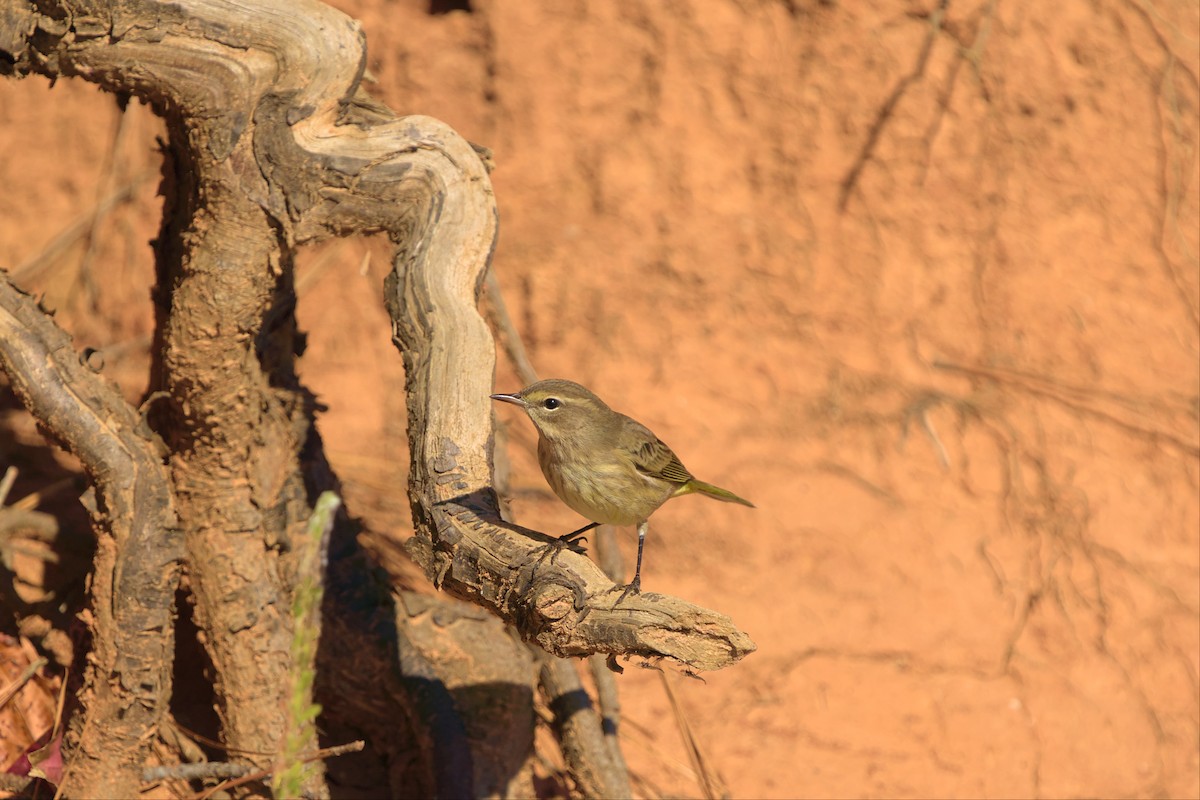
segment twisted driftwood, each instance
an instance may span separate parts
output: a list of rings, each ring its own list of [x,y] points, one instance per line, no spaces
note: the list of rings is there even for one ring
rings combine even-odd
[[[293,248],[339,234],[385,232],[397,248],[385,295],[407,371],[412,503],[417,532],[410,550],[440,588],[490,610],[551,653],[568,656],[599,653],[671,660],[696,671],[728,666],[755,647],[725,616],[651,592],[611,608],[613,583],[586,558],[567,552],[539,559],[548,537],[501,521],[492,485],[490,400],[495,345],[475,303],[496,240],[496,211],[486,167],[475,148],[436,119],[398,116],[361,94],[364,40],[356,22],[313,0],[180,0],[6,0],[0,7],[0,70],[17,75],[80,76],[117,93],[141,96],[166,118],[171,140],[163,187],[167,214],[157,243],[159,312],[149,421],[163,441],[108,387],[80,367],[56,327],[10,287],[3,287],[3,364],[44,429],[82,459],[97,487],[97,522],[102,534],[95,581],[97,650],[86,679],[96,692],[76,738],[68,794],[129,794],[131,768],[140,769],[169,699],[173,594],[179,561],[187,562],[197,624],[207,630],[219,697],[237,686],[244,700],[219,707],[226,745],[250,753],[276,753],[282,721],[292,579],[288,543],[301,534],[308,515],[312,451],[311,406],[294,377]],[[309,789],[321,794],[319,775]]]
[[[441,183],[447,189],[417,222],[414,247],[400,253],[385,284],[386,299],[393,322],[394,339],[405,358],[411,456],[410,493],[418,532],[409,550],[437,585],[453,594],[489,608],[549,652],[563,657],[602,653],[671,659],[691,669],[708,670],[730,665],[755,649],[753,642],[726,617],[675,598],[649,593],[629,597],[616,609],[613,583],[591,560],[567,551],[542,559],[551,537],[502,521],[492,483],[492,412],[490,397],[495,344],[475,305],[494,239],[495,219],[490,196],[478,189],[487,176],[476,159],[478,173],[464,182],[453,169]],[[446,169],[463,160],[447,158]],[[447,214],[459,224],[446,225]]]

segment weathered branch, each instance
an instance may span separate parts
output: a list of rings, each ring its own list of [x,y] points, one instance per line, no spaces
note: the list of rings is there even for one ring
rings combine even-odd
[[[309,438],[311,415],[292,369],[292,247],[336,234],[383,231],[398,245],[386,296],[407,372],[412,471],[410,493],[419,532],[413,550],[440,586],[495,612],[548,650],[564,656],[600,652],[671,658],[695,670],[732,664],[754,647],[725,617],[661,595],[646,594],[609,609],[611,583],[588,560],[569,553],[539,562],[535,555],[545,536],[500,521],[491,488],[493,341],[474,304],[497,235],[495,206],[486,169],[474,148],[441,122],[421,117],[399,118],[358,91],[366,52],[357,23],[313,0],[213,0],[98,2],[91,0],[25,0],[5,6],[0,63],[11,71],[83,76],[110,89],[144,97],[165,115],[172,137],[164,189],[168,216],[158,241],[160,322],[155,345],[155,423],[168,440],[172,484],[186,534],[197,620],[208,632],[219,698],[235,685],[244,701],[221,708],[225,740],[232,747],[265,753],[276,750],[289,635],[290,542],[299,536],[309,511],[298,453]]]
[[[549,652],[561,656],[581,656],[598,652],[671,660],[690,670],[712,670],[731,665],[755,649],[755,644],[723,615],[665,595],[648,592],[628,597],[614,608],[618,595],[611,580],[587,557],[566,551],[543,558],[550,536],[499,520],[494,493],[484,490],[439,502],[431,511],[438,527],[433,537],[420,530],[410,545],[410,552],[442,588],[493,610]]]
[[[534,554],[547,538],[501,520],[491,485],[492,416],[489,397],[494,366],[494,340],[475,306],[497,233],[495,207],[485,167],[468,144],[450,130],[421,119],[421,137],[410,144],[411,151],[391,191],[404,188],[409,215],[387,227],[401,246],[385,286],[385,299],[393,321],[394,341],[403,355],[406,369],[411,457],[410,492],[417,532],[410,551],[439,587],[490,609],[553,654],[564,656],[603,652],[672,659],[692,669],[715,669],[732,664],[755,648],[751,640],[724,616],[667,596],[648,594],[629,599],[616,611],[604,602],[614,585],[588,559],[571,554],[538,562]],[[393,156],[384,151],[372,163],[381,164]]]
[[[272,261],[268,226],[292,243],[355,231],[386,231],[399,246],[386,296],[407,371],[414,511],[420,536],[437,559],[424,564],[448,591],[483,604],[557,654],[614,653],[673,658],[696,670],[730,665],[754,646],[721,615],[652,593],[628,601],[614,613],[603,603],[612,584],[586,561],[569,555],[537,569],[530,599],[517,600],[509,590],[538,539],[499,522],[492,502],[457,504],[449,501],[490,491],[491,408],[494,342],[475,305],[496,237],[495,205],[485,166],[472,146],[443,124],[423,117],[395,118],[379,105],[359,101],[355,92],[365,58],[360,31],[349,19],[318,3],[249,3],[238,6],[207,0],[165,5],[144,0],[128,4],[127,13],[155,18],[147,30],[110,19],[93,19],[94,38],[64,37],[55,55],[74,70],[110,85],[134,89],[176,114],[186,110],[188,146],[179,180],[198,182],[212,213],[188,205],[199,189],[187,191],[183,211],[204,214],[206,228],[177,232],[188,264],[175,295],[209,301],[213,312],[181,320],[167,335],[168,350],[182,360],[168,364],[168,391],[192,421],[198,416],[228,421],[214,430],[207,421],[193,436],[201,451],[241,440],[226,431],[230,425],[286,452],[288,439],[275,414],[246,416],[247,398],[222,393],[186,360],[197,351],[244,368],[241,383],[271,401],[262,378],[243,357],[266,312],[263,278],[281,268]],[[228,510],[233,530],[254,529],[259,511],[285,502],[279,481],[266,474],[268,497],[247,490]],[[212,468],[178,475],[189,481],[230,470],[215,454]],[[496,537],[506,538],[505,562],[488,557]],[[197,502],[212,502],[217,490],[203,485],[196,487]],[[213,297],[240,297],[236,307],[210,303]],[[286,516],[300,527],[307,511],[295,508]],[[449,568],[451,563],[483,565],[482,571]],[[72,9],[77,27],[91,6]],[[228,275],[252,274],[230,285]],[[231,271],[230,262],[255,268]]]
[[[94,520],[99,539],[92,583],[93,648],[85,680],[85,710],[73,719],[74,756],[62,790],[69,796],[133,796],[137,794],[139,773],[154,739],[146,734],[158,727],[170,696],[174,645],[173,602],[183,550],[159,443],[114,387],[82,365],[67,335],[27,296],[20,292],[0,273],[0,361],[14,388],[44,432],[81,460],[96,489]]]
[[[621,747],[619,733],[621,712],[617,684],[612,670],[603,655],[595,654],[588,659],[589,670],[595,686],[604,740],[611,754],[611,758],[617,768],[627,773],[628,769]],[[607,577],[615,583],[625,583],[626,577],[623,560],[617,546],[614,528],[609,525],[603,525],[595,530],[594,553],[597,562]]]
[[[623,798],[632,796],[628,773],[623,762],[618,760],[607,744],[600,720],[585,690],[573,663],[566,659],[544,655],[540,673],[540,680],[554,719],[566,763],[580,791],[585,798]]]
[[[471,780],[466,794],[479,797],[522,796],[534,791],[526,760],[533,749],[534,723],[532,700],[535,665],[529,648],[506,631],[501,621],[481,608],[452,599],[402,592],[399,604],[404,641],[403,659],[424,662],[429,672],[406,672],[406,680],[424,683],[423,691],[432,700],[449,705],[437,716],[431,715],[424,721],[430,735],[463,736],[467,750],[458,757],[466,759],[466,778]],[[432,731],[433,724],[446,722],[447,711],[462,720],[462,731]],[[463,769],[462,764],[433,761],[442,770]],[[464,794],[441,791],[440,796],[454,796]]]

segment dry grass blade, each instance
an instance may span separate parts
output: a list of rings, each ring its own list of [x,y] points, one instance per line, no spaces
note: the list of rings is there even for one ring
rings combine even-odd
[[[114,206],[130,199],[139,186],[156,174],[158,170],[148,170],[106,196],[89,211],[83,214],[59,234],[39,253],[17,266],[11,273],[11,280],[26,284],[42,272],[68,249],[91,231],[94,222],[109,212]]]
[[[538,378],[537,373],[530,361],[522,340],[513,323],[507,309],[494,269],[488,269],[485,280],[485,288],[492,325],[496,330],[507,355],[522,381],[527,385],[536,382]]]
[[[12,504],[11,508],[17,510],[31,510],[35,508],[45,499],[77,483],[78,479],[74,477],[68,477],[55,482],[23,497]]]
[[[9,466],[0,482],[0,507],[3,507],[5,503],[18,474],[17,468]]]
[[[673,776],[681,780],[700,782],[699,776],[691,765],[682,762],[667,752],[660,746],[657,734],[648,727],[627,716],[623,721],[623,731],[631,741],[631,749],[652,755],[656,760],[655,766],[670,772]],[[644,783],[649,783],[648,779],[643,777],[638,779]],[[665,795],[664,792],[655,790],[658,795]]]
[[[707,800],[724,800],[730,797],[728,787],[715,769],[710,768],[708,759],[703,753],[692,732],[682,707],[673,689],[668,675],[664,670],[659,673],[686,750],[699,780],[700,786]]]
[[[1,691],[0,689],[0,708],[3,708],[34,676],[40,668],[48,664],[48,660],[41,656],[26,666],[15,680]]]

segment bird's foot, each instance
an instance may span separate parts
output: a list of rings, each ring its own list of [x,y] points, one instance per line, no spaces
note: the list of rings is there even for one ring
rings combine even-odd
[[[582,543],[587,541],[587,537],[582,535],[596,527],[599,523],[593,523],[577,530],[559,537],[556,541],[560,548],[564,547],[576,553],[582,554],[586,554],[586,549]]]
[[[559,556],[565,550],[582,554],[586,552],[585,548],[573,542],[568,542],[561,539],[556,539],[535,549],[532,554],[535,558],[535,564],[539,565],[543,562],[549,559],[551,564],[555,564]]]
[[[549,556],[551,564],[556,563],[558,557],[565,549],[583,556],[587,552],[582,543],[587,541],[585,533],[596,527],[599,523],[592,523],[577,530],[561,536],[533,551],[537,556],[536,563],[540,564]]]
[[[618,589],[622,589],[621,594],[611,608],[614,609],[619,605],[631,594],[637,595],[641,593],[640,582],[640,575],[635,575],[633,581],[623,587],[614,587],[613,592]]]

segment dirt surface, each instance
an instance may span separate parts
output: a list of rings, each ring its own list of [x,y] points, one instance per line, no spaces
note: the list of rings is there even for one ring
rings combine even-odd
[[[757,511],[685,497],[653,517],[643,577],[645,589],[675,594],[728,614],[754,637],[760,650],[726,672],[672,681],[706,758],[735,796],[1200,796],[1200,84],[1200,10],[1194,2],[996,2],[562,3],[450,3],[338,0],[368,33],[373,90],[399,112],[435,115],[494,152],[502,225],[495,265],[511,315],[541,375],[577,379],[657,432],[697,475],[752,499]],[[54,306],[81,346],[105,347],[106,369],[132,400],[144,388],[149,328],[157,121],[135,102],[122,117],[115,102],[79,81],[0,83],[0,264]],[[305,254],[297,278],[309,344],[302,375],[329,408],[319,422],[331,456],[379,551],[408,535],[402,370],[379,298],[386,251],[375,242],[345,241]],[[622,676],[625,752],[642,795],[699,794],[657,673],[632,669]],[[580,521],[549,493],[535,463],[533,428],[515,415],[500,415],[510,426],[516,513],[525,525],[564,532]],[[37,436],[21,413],[5,411],[1,459],[29,464]],[[520,388],[502,356],[497,389]]]

